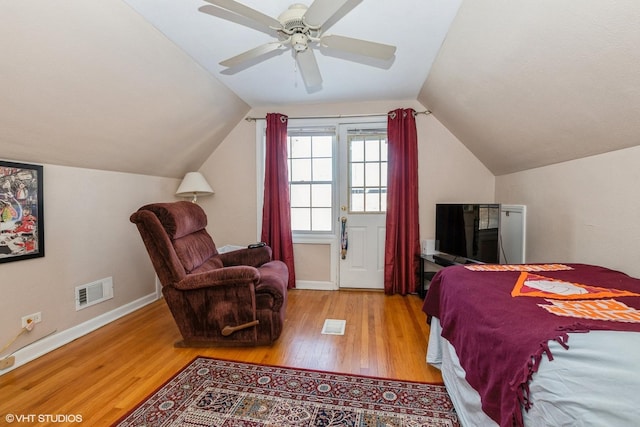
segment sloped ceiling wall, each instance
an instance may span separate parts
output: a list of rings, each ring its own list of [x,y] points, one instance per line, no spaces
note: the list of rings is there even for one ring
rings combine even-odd
[[[179,178],[187,171],[197,169],[251,108],[122,0],[43,2],[30,0],[0,2],[0,158]],[[416,98],[495,174],[500,175],[640,144],[640,24],[640,2],[633,0],[607,1],[599,0],[464,0],[428,77]],[[410,37],[410,28],[400,29]]]
[[[0,158],[180,178],[185,171],[197,169],[249,109],[247,105],[120,0],[44,2],[29,1],[2,1],[0,16],[0,138]]]
[[[465,0],[460,9],[418,98],[455,135],[495,174],[500,175],[638,145],[640,138],[640,2],[589,0],[561,1],[550,0],[532,1]]]

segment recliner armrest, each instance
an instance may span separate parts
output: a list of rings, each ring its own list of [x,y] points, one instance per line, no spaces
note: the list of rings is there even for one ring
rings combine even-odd
[[[232,285],[234,286],[252,284],[257,284],[260,278],[260,274],[256,268],[251,266],[230,266],[199,273],[187,275],[184,279],[174,284],[174,287],[179,290],[190,290],[218,286],[227,286]]]
[[[270,294],[274,301],[273,308],[275,311],[279,310],[285,302],[287,293],[288,275],[287,266],[281,261],[275,260],[265,264],[258,269],[260,276],[260,280],[255,289],[256,295],[263,294]]]
[[[234,266],[247,265],[255,267],[258,267],[272,260],[272,251],[269,245],[257,248],[246,248],[224,253],[218,255],[224,266]]]

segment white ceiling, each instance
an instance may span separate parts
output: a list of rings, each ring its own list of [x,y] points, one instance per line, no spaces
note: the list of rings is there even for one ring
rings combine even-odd
[[[217,63],[258,46],[276,40],[272,35],[238,23],[248,23],[246,19],[235,18],[236,23],[222,18],[234,15],[200,0],[124,0],[167,37],[251,106],[350,101],[415,99],[427,76],[461,0],[348,0],[346,6],[337,14],[339,19],[327,29],[323,28],[324,34],[335,34],[397,46],[395,58],[390,62],[375,61],[367,58],[347,57],[340,53],[322,48],[317,51],[316,57],[323,79],[321,90],[307,91],[290,50],[278,51],[279,55],[268,55],[263,61],[254,61],[252,66],[233,70],[232,75]],[[241,3],[267,15],[276,18],[293,3],[311,4],[312,0],[240,0]],[[198,9],[206,4],[218,16],[202,13]]]

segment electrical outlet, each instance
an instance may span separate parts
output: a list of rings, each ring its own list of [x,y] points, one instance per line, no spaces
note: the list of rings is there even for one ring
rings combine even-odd
[[[10,356],[3,359],[0,359],[0,370],[8,369],[9,368],[14,365],[15,361],[15,356]]]
[[[39,312],[24,316],[22,318],[22,327],[25,328],[30,323],[40,323],[42,320],[41,312]]]

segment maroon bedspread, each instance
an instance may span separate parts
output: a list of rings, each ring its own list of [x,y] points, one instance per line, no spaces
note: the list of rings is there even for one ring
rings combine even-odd
[[[424,312],[439,319],[442,327],[442,335],[453,345],[470,385],[480,394],[483,410],[501,426],[523,426],[521,407],[527,409],[531,406],[528,397],[528,384],[543,355],[553,360],[547,344],[551,340],[555,340],[568,349],[570,344],[568,332],[587,332],[591,330],[611,330],[640,332],[640,323],[629,323],[614,321],[584,319],[556,316],[537,305],[550,303],[543,298],[526,296],[512,298],[511,293],[521,272],[505,272],[471,271],[462,266],[453,266],[441,270],[432,281],[423,306]],[[640,293],[640,280],[602,267],[579,264],[563,264],[573,268],[567,271],[535,272],[541,276],[592,286],[611,288]],[[630,307],[640,310],[640,297],[627,296],[614,298]]]

